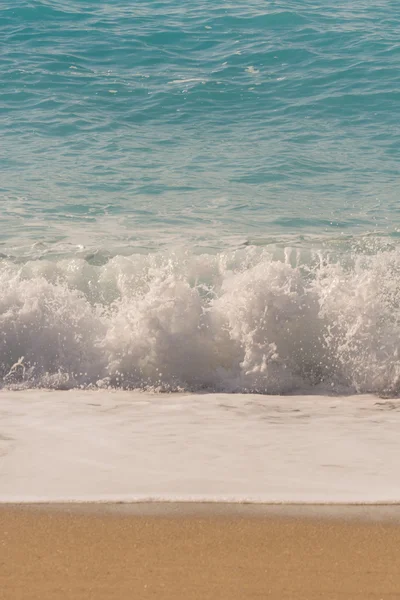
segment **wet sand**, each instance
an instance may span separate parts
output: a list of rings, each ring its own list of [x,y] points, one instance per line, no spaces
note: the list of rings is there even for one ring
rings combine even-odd
[[[45,600],[63,599],[84,600],[134,599],[181,600],[272,598],[278,600],[357,599],[400,600],[400,522],[397,511],[385,513],[384,509],[328,510],[236,507],[167,504],[135,506],[24,506],[4,505],[0,507],[0,600],[38,599]]]

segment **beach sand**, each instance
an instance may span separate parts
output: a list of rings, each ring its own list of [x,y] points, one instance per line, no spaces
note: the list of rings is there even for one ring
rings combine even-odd
[[[278,600],[351,599],[400,600],[400,521],[382,517],[378,509],[368,509],[366,518],[359,512],[349,518],[346,512],[328,516],[311,511],[270,510],[250,507],[198,506],[167,505],[133,507],[92,505],[80,506],[23,506],[3,505],[0,510],[0,600],[38,599],[45,600],[65,599],[84,600],[134,599],[183,600],[272,598]]]

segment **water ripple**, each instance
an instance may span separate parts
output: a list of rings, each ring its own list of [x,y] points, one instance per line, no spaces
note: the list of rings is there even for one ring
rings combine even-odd
[[[1,61],[0,124],[3,145],[0,196],[5,221],[0,237],[11,245],[41,239],[48,241],[60,235],[72,242],[79,236],[88,243],[123,244],[145,232],[150,244],[162,231],[171,237],[192,238],[192,232],[211,242],[212,235],[204,221],[211,222],[221,246],[233,239],[248,239],[250,231],[258,237],[314,231],[317,213],[319,235],[375,233],[395,234],[392,209],[396,207],[399,151],[398,110],[400,83],[398,34],[400,22],[399,4],[392,1],[360,2],[355,6],[341,0],[332,7],[307,1],[281,0],[267,5],[259,0],[234,5],[216,4],[208,0],[192,5],[163,1],[97,3],[87,0],[14,1],[2,3],[0,27],[3,50]],[[103,230],[97,216],[92,229],[74,207],[80,204],[89,207],[97,204],[118,206],[118,215]],[[247,206],[236,220],[228,210],[214,210],[221,197],[231,206]],[[66,226],[65,213],[74,214],[74,228]],[[49,207],[59,219],[47,220]]]

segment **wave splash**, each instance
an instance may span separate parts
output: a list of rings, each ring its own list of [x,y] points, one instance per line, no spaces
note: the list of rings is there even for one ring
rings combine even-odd
[[[90,265],[84,259],[70,258],[56,262],[37,260],[20,265],[5,259],[0,264],[0,381],[2,387],[99,388],[150,389],[160,391],[209,391],[279,394],[328,390],[334,393],[372,393],[394,395],[400,393],[400,252],[396,249],[371,255],[334,256],[326,252],[311,252],[305,257],[297,250],[287,248],[279,259],[269,251],[249,247],[243,250],[215,255],[167,254],[116,256],[101,266]]]

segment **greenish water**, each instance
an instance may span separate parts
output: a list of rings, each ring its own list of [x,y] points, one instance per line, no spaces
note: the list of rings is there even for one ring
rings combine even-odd
[[[398,393],[400,373],[399,198],[400,4],[391,0],[325,3],[308,0],[251,1],[235,3],[141,0],[134,3],[123,0],[5,0],[0,7],[0,136],[0,255],[0,375],[3,385],[112,386],[166,389],[283,392],[312,388]]]
[[[319,237],[376,233],[392,236],[398,234],[399,212],[398,192],[400,72],[400,8],[397,2],[337,2],[331,6],[316,1],[254,1],[234,3],[158,1],[127,2],[120,0],[99,3],[85,0],[16,1],[3,3],[0,13],[0,31],[2,40],[0,110],[2,176],[0,186],[3,213],[1,239],[6,247],[34,242],[76,244],[101,248],[151,248],[179,243],[218,248],[304,236]]]

